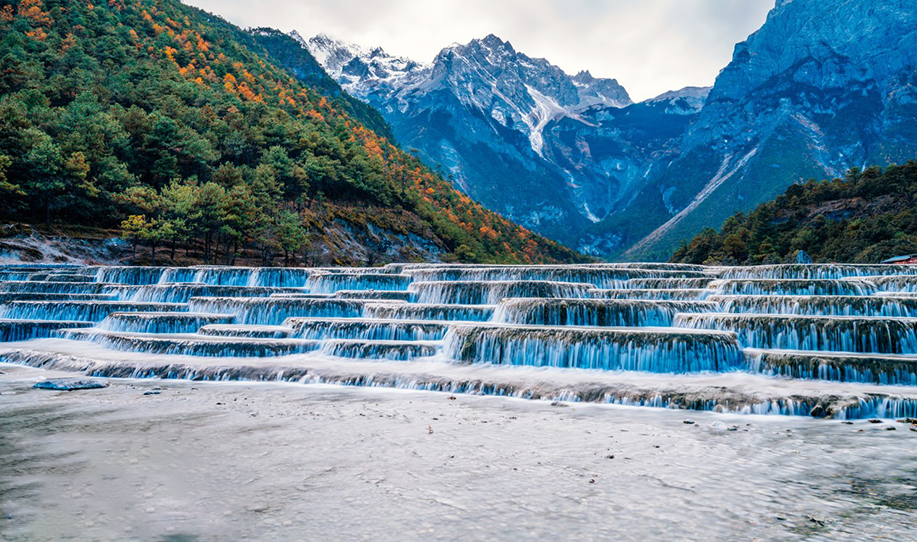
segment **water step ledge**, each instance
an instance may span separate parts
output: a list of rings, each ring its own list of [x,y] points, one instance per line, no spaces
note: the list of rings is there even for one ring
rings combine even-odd
[[[321,358],[310,354],[265,360],[221,360],[176,355],[166,359],[152,354],[133,354],[127,359],[116,352],[101,350],[76,354],[66,352],[67,344],[54,345],[45,340],[32,342],[19,349],[0,349],[0,362],[46,369],[73,372],[96,378],[149,378],[223,382],[275,382],[379,387],[458,394],[490,395],[535,400],[583,402],[757,415],[809,416],[835,419],[896,418],[917,416],[917,388],[886,388],[871,385],[793,381],[743,373],[711,375],[674,375],[662,382],[654,375],[622,372],[616,373],[576,370],[565,371],[485,365],[453,365],[444,373],[441,362],[420,360],[407,363],[387,361],[349,360],[335,357]]]

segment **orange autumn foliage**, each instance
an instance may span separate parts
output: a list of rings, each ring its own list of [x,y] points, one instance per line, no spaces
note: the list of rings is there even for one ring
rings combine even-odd
[[[52,21],[49,14],[43,10],[43,4],[42,0],[21,0],[18,10],[19,16],[29,19],[33,24],[40,25],[50,25]]]

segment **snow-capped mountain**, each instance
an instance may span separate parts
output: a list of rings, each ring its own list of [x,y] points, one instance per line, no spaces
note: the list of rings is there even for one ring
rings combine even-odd
[[[389,55],[381,48],[365,49],[357,45],[345,43],[325,35],[318,35],[306,41],[294,30],[290,35],[304,46],[332,77],[334,77],[350,94],[365,100],[375,87],[381,87],[390,92],[410,85],[415,75],[418,79],[432,67],[409,59]]]
[[[572,77],[543,59],[533,59],[515,51],[511,44],[491,35],[464,45],[454,45],[443,50],[430,65],[387,54],[382,48],[365,49],[357,45],[347,44],[324,35],[315,36],[306,42],[294,31],[293,37],[301,41],[333,77],[355,96],[370,100],[394,99],[405,104],[420,95],[444,90],[451,92],[464,104],[486,114],[504,126],[526,133],[534,151],[539,153],[543,147],[541,133],[547,123],[568,116],[575,117],[577,112],[594,105],[622,107],[632,103],[626,91],[615,80],[594,78],[589,72],[582,72]]]
[[[558,167],[547,149],[553,145],[545,141],[546,128],[565,119],[584,125],[591,109],[626,107],[632,103],[625,89],[613,79],[595,78],[587,71],[572,76],[543,59],[530,58],[494,35],[443,49],[429,65],[389,55],[380,48],[366,49],[320,35],[302,43],[346,90],[378,108],[389,121],[398,140],[408,148],[416,148],[429,163],[442,166],[460,188],[512,219],[541,232],[569,241],[569,231],[599,219],[582,198],[583,188],[570,180],[576,174]],[[591,207],[604,210],[605,204],[596,201]]]
[[[720,74],[712,88],[687,87],[634,105],[617,80],[595,78],[587,72],[570,76],[546,60],[530,58],[495,36],[445,48],[429,65],[317,36],[303,43],[334,78],[353,94],[381,111],[401,145],[415,149],[428,164],[437,165],[466,193],[518,223],[591,254],[665,259],[679,241],[773,197],[801,179],[838,176],[850,167],[905,162],[917,155],[917,3],[894,0],[779,0],[761,29],[735,48],[733,60]]]

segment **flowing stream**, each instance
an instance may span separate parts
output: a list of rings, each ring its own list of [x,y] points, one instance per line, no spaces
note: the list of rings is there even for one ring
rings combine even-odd
[[[917,417],[917,267],[865,265],[797,265],[725,268],[669,264],[617,264],[526,266],[393,264],[373,269],[317,269],[16,266],[0,267],[0,362],[98,377],[180,379],[198,381],[267,381],[332,384],[728,412],[841,418]]]

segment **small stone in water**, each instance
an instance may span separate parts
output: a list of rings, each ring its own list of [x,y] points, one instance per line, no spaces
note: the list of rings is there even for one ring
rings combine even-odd
[[[143,393],[144,396],[159,395],[162,393],[159,391],[150,390]]]
[[[53,379],[37,383],[32,388],[41,389],[61,391],[72,391],[81,390],[102,389],[109,385],[105,382],[94,380]]]
[[[883,423],[883,421],[879,419],[873,419],[869,420],[869,423],[874,424],[879,424]]]
[[[896,431],[896,427],[892,426],[887,426],[885,429],[888,431]]]
[[[695,425],[696,422],[690,419],[686,419],[683,423],[687,425]]]

